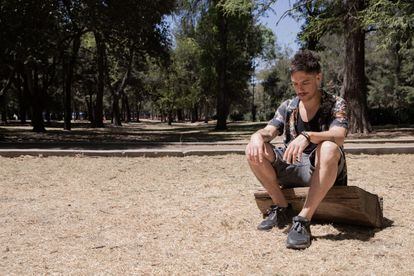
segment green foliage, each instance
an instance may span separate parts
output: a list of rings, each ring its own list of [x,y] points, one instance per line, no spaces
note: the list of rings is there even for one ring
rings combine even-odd
[[[365,10],[361,14],[362,21],[367,29],[371,29],[378,30],[378,33],[381,37],[380,42],[377,46],[384,48],[390,48],[396,43],[400,44],[402,48],[412,48],[412,39],[414,32],[414,2],[411,0],[401,0],[397,1],[387,0],[370,0]]]

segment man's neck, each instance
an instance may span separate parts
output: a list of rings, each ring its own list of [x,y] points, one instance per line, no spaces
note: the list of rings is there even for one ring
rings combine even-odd
[[[303,101],[303,100],[300,102],[306,110],[314,110],[319,108],[321,101],[322,95],[322,91],[320,90],[314,95],[316,96],[312,98],[307,101]]]

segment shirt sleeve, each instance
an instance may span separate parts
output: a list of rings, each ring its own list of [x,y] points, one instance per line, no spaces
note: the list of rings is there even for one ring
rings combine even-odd
[[[284,126],[286,117],[286,113],[288,105],[289,105],[289,100],[287,100],[280,105],[276,111],[274,116],[268,123],[268,125],[271,125],[277,128],[278,134],[278,135],[282,135],[284,131]]]
[[[349,125],[348,116],[347,104],[346,104],[345,100],[339,97],[336,97],[336,101],[332,109],[332,113],[333,119],[330,125],[330,128],[334,126],[344,127],[342,128],[348,129]]]

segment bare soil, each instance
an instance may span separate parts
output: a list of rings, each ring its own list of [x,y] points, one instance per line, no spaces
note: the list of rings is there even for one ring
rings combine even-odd
[[[310,248],[300,251],[285,249],[286,234],[276,229],[269,232],[256,231],[256,226],[261,220],[261,215],[254,201],[253,193],[259,186],[243,157],[237,154],[211,157],[115,158],[61,157],[36,157],[0,158],[0,275],[76,274],[201,275],[362,275],[414,275],[414,229],[413,202],[414,155],[348,155],[349,185],[355,185],[383,197],[386,225],[382,230],[345,225],[315,224],[311,227],[314,239]]]

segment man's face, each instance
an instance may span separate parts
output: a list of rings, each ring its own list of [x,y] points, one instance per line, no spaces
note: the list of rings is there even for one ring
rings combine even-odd
[[[294,89],[297,95],[301,101],[308,101],[312,99],[319,94],[318,93],[320,86],[322,78],[321,73],[307,73],[303,71],[298,71],[291,74],[291,82]]]

